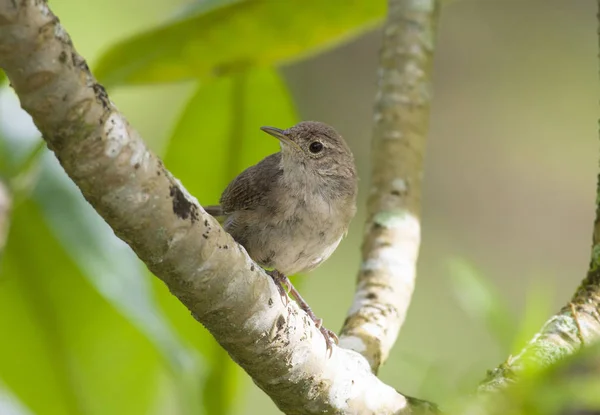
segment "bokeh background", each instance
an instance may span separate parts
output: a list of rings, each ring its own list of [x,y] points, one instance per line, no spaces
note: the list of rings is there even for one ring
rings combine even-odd
[[[418,281],[407,321],[387,364],[381,369],[381,378],[406,394],[445,403],[458,393],[472,390],[490,369],[520,347],[552,313],[565,303],[585,273],[589,255],[598,162],[598,75],[595,1],[591,0],[457,0],[442,8],[434,65],[434,96],[424,174],[423,229]],[[349,142],[356,157],[361,180],[359,212],[347,237],[329,261],[308,276],[296,279],[304,296],[330,329],[340,328],[353,296],[370,170],[369,145],[380,33],[377,24],[383,16],[384,1],[350,0],[330,8],[293,0],[246,1],[116,0],[54,0],[49,3],[71,35],[79,52],[105,77],[113,101],[201,203],[216,203],[220,191],[239,171],[277,149],[277,144],[258,130],[259,125],[287,127],[301,119],[323,120],[335,126]],[[12,225],[0,270],[0,415],[44,414],[277,414],[276,407],[229,358],[92,211],[46,149],[39,150],[39,136],[7,85],[0,90],[0,168],[15,197]],[[193,29],[198,42],[178,49],[144,40],[131,44],[132,54],[115,51],[115,43],[178,18],[189,18],[193,13],[206,15]],[[298,50],[282,51],[268,42],[287,29],[297,38]],[[236,37],[235,26],[246,25],[257,31],[257,37]],[[243,10],[245,3],[259,3],[273,14]],[[194,35],[179,31],[174,42],[191,43]],[[232,3],[214,15],[208,8],[220,3]],[[267,39],[257,53],[251,48],[261,36]],[[196,70],[200,80],[181,80]],[[224,56],[229,59],[224,65],[212,65]]]

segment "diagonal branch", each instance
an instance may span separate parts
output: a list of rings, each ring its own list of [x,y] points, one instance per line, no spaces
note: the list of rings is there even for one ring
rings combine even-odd
[[[373,172],[366,225],[366,234],[362,249],[363,261],[358,277],[357,292],[340,336],[340,345],[357,351],[367,358],[374,373],[387,358],[405,318],[414,288],[420,239],[421,184],[423,169],[423,158],[428,126],[431,98],[431,74],[434,39],[438,13],[440,6],[438,0],[389,0],[388,18],[383,30],[383,44],[380,56],[379,83],[375,106],[372,157]]]
[[[596,211],[592,237],[591,258],[586,277],[577,289],[570,302],[563,307],[556,315],[550,318],[522,351],[517,356],[511,357],[497,368],[489,372],[487,377],[478,388],[481,392],[501,390],[515,383],[526,370],[531,369],[541,368],[551,365],[600,339],[600,173],[597,178],[596,199]],[[598,31],[600,48],[600,0],[598,0]]]
[[[323,337],[308,316],[299,310],[295,303],[284,304],[273,282],[249,257],[166,169],[158,158],[148,150],[139,136],[109,99],[103,87],[96,82],[83,58],[76,52],[68,35],[44,0],[0,0],[0,63],[20,99],[22,107],[30,114],[48,145],[87,200],[107,222],[121,239],[127,242],[148,267],[213,335],[232,357],[274,401],[286,414],[403,414],[411,410],[412,402],[374,376],[367,361],[357,352],[336,347],[328,358]]]

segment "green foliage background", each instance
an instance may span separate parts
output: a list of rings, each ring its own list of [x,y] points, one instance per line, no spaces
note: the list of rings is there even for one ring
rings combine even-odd
[[[568,297],[585,271],[594,195],[597,89],[595,15],[593,0],[565,1],[493,2],[462,0],[444,8],[435,62],[435,93],[425,179],[423,245],[415,300],[398,344],[380,376],[407,394],[446,403],[458,391],[471,390],[483,373],[520,348],[551,312]],[[49,3],[114,101],[170,169],[202,203],[214,203],[229,180],[247,166],[277,150],[277,143],[257,129],[263,124],[286,128],[301,119],[319,119],[335,125],[350,143],[357,158],[361,181],[359,213],[347,238],[329,262],[300,282],[302,291],[329,328],[337,329],[343,320],[353,292],[370,167],[368,149],[380,33],[376,28],[385,14],[384,0],[303,0],[105,1],[55,0]],[[18,414],[211,414],[275,414],[277,410],[211,337],[146,269],[85,202],[34,133],[18,133],[9,117],[9,88],[2,89],[0,103],[0,174],[14,193],[15,202],[7,247],[0,260],[0,415],[10,407]]]

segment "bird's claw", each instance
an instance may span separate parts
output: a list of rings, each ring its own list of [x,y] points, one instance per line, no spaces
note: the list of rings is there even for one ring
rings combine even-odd
[[[286,307],[289,303],[289,298],[288,293],[290,289],[290,284],[288,279],[276,270],[271,271],[267,271],[267,274],[270,275],[278,289],[281,299]]]
[[[319,329],[322,334],[323,334],[326,345],[326,349],[330,357],[333,351],[333,344],[334,342],[337,346],[339,340],[338,339],[337,335],[333,332],[322,326]]]
[[[332,352],[333,348],[333,343],[338,344],[339,340],[336,334],[332,331],[326,328],[322,324],[323,320],[319,318],[314,319],[315,326],[319,329],[323,336],[325,341],[327,350],[330,356]]]
[[[338,344],[339,340],[336,334],[332,331],[324,327],[323,326],[323,320],[317,317],[297,290],[293,286],[287,277],[278,271],[276,270],[266,272],[273,278],[273,279],[286,306],[289,302],[288,292],[293,297],[303,311],[305,311],[323,335],[329,356],[331,356],[333,349],[333,343]]]

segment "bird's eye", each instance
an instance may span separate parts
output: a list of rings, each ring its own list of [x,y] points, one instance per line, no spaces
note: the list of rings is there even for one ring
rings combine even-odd
[[[323,148],[323,144],[321,142],[315,141],[310,144],[309,147],[310,152],[315,154],[320,152]]]

